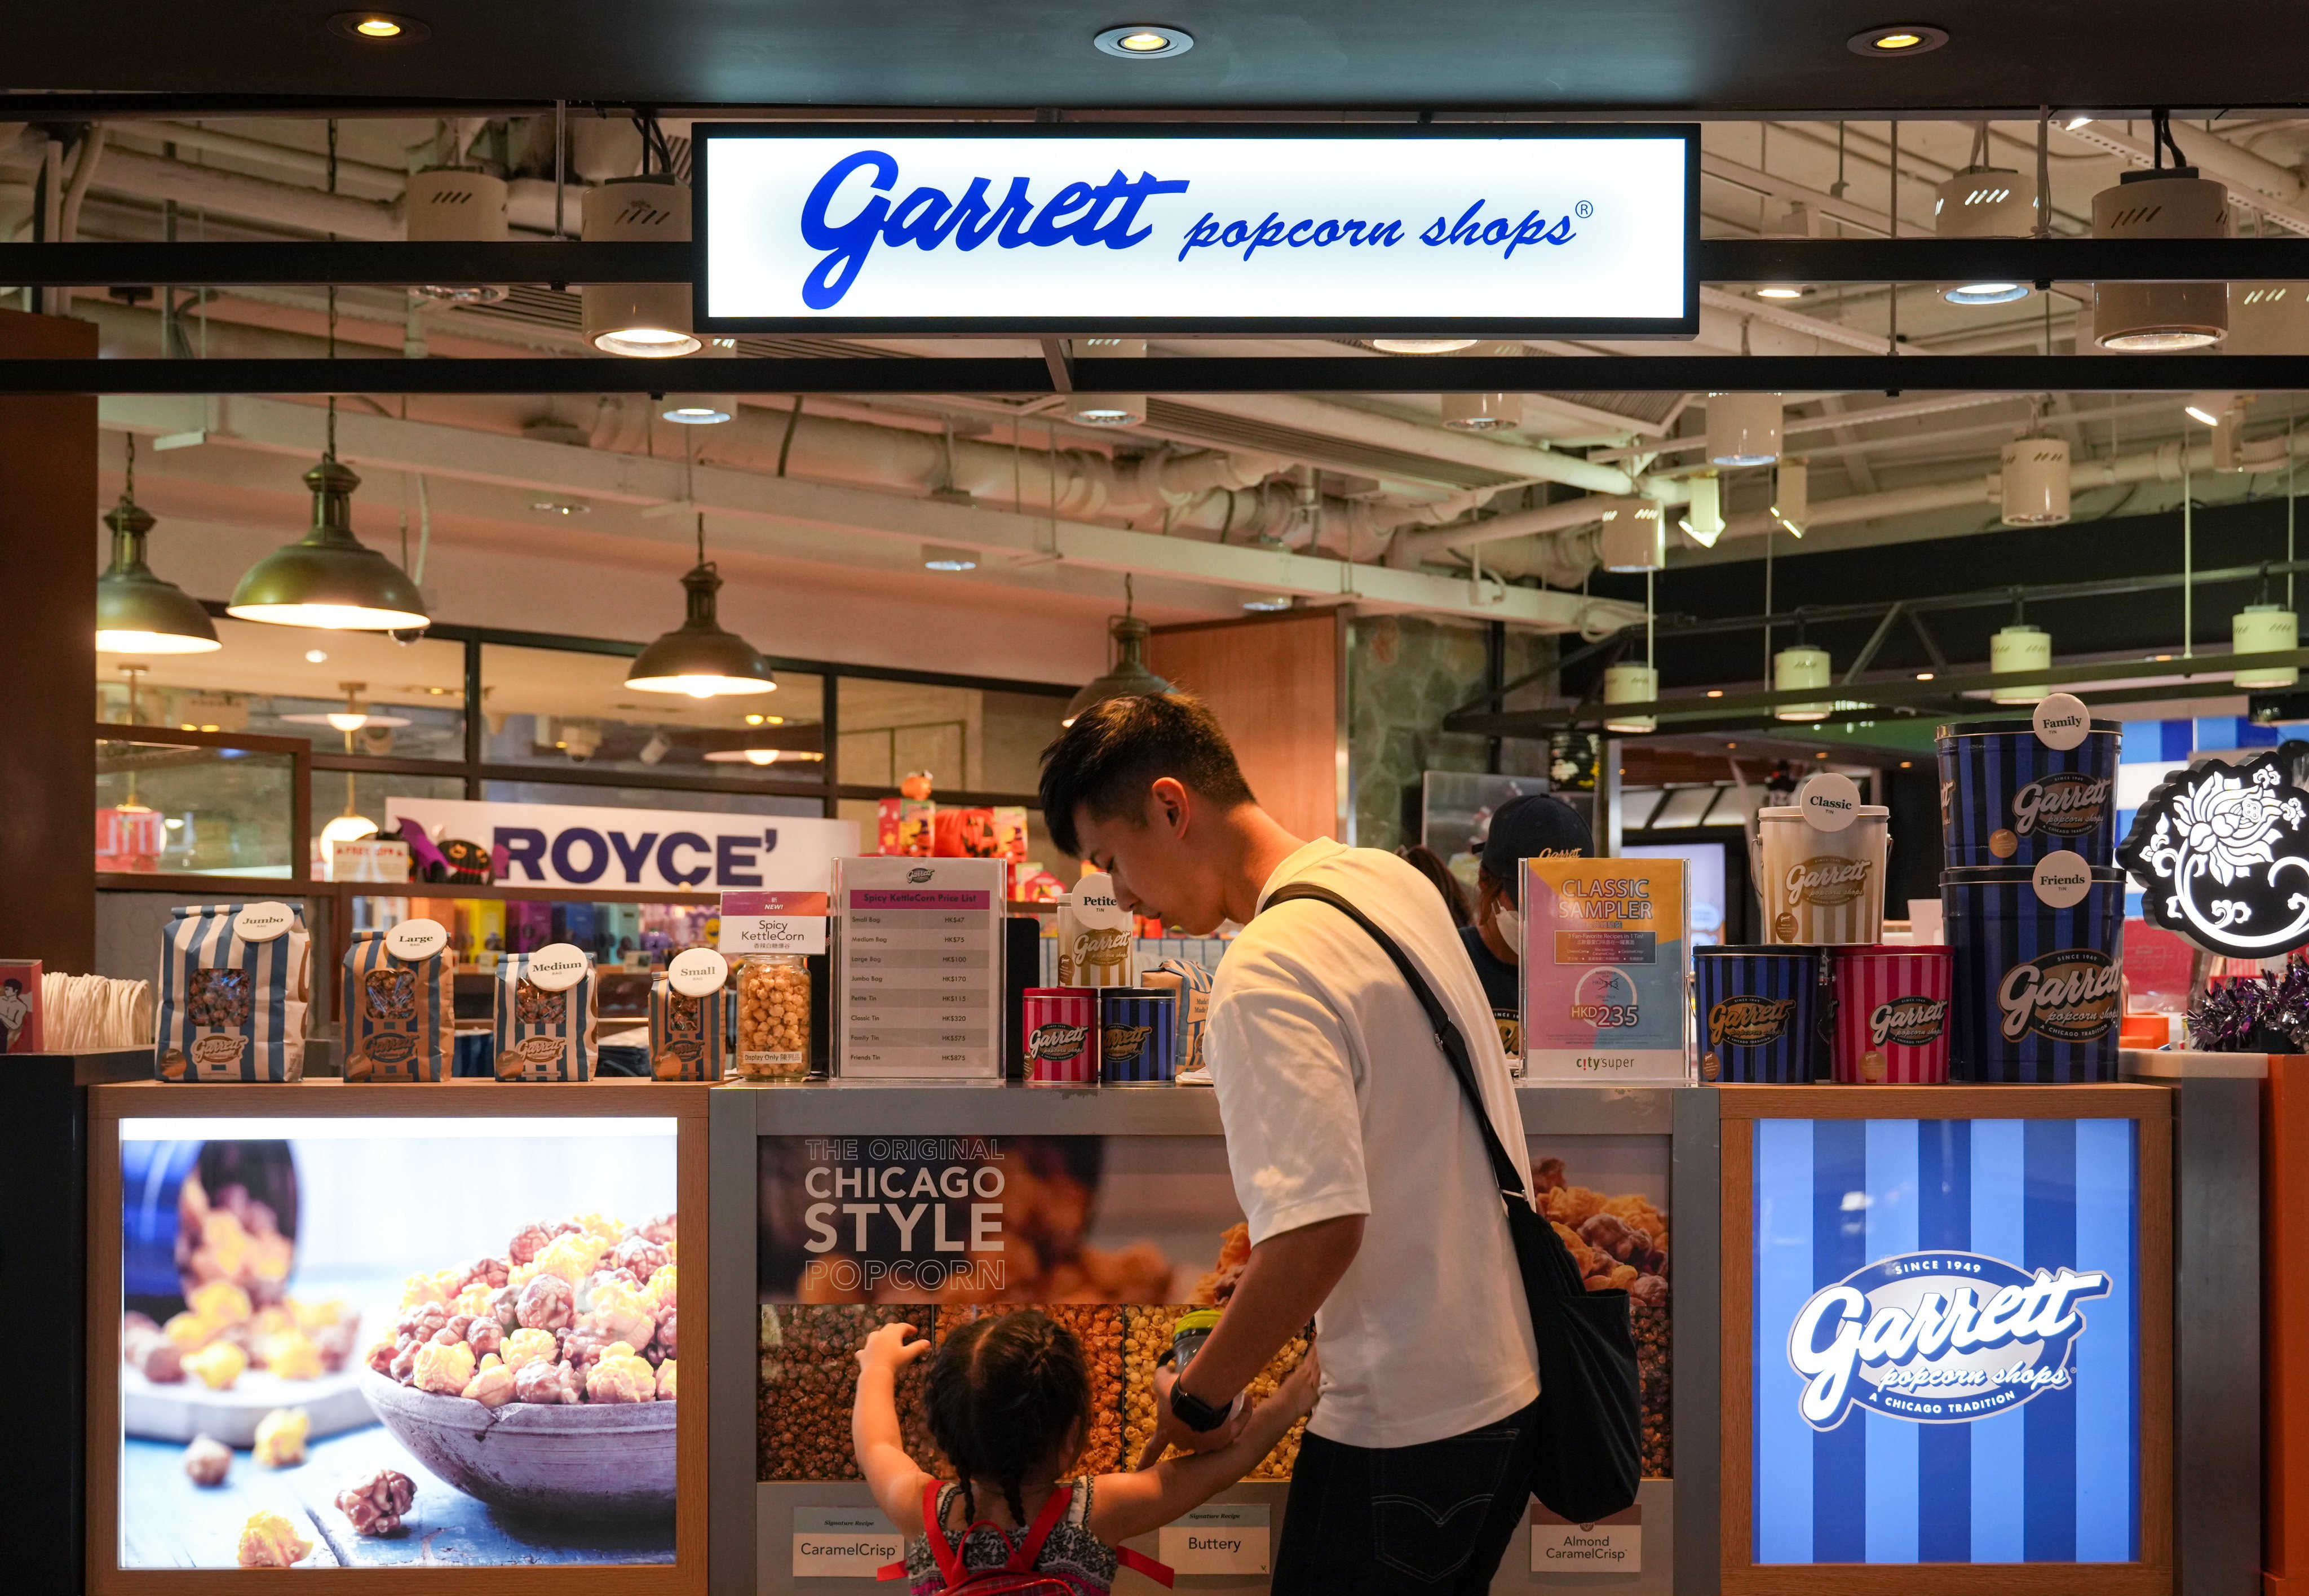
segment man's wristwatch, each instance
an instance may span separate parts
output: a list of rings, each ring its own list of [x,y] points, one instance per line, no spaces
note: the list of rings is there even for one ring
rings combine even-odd
[[[1174,1382],[1171,1394],[1171,1405],[1173,1415],[1189,1429],[1198,1433],[1206,1433],[1215,1429],[1226,1422],[1232,1411],[1233,1402],[1215,1406],[1184,1389],[1182,1385]]]

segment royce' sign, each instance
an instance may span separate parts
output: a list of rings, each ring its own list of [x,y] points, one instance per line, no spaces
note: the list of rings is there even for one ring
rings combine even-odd
[[[1201,331],[1550,333],[1689,335],[1696,331],[1697,130],[1684,126],[1519,125],[1043,127],[959,124],[941,127],[767,123],[698,125],[693,137],[700,325],[710,332],[921,330],[1131,333]]]

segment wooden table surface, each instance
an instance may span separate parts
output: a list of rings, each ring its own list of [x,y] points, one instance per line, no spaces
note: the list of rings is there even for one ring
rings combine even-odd
[[[502,1514],[444,1483],[410,1456],[382,1425],[371,1425],[310,1444],[306,1463],[282,1471],[261,1467],[246,1451],[236,1451],[226,1481],[215,1488],[197,1488],[185,1474],[178,1444],[131,1438],[124,1441],[121,1457],[121,1566],[134,1568],[232,1567],[240,1528],[252,1513],[268,1509],[286,1515],[316,1547],[302,1567],[367,1567],[674,1563],[674,1518],[621,1521],[589,1515],[551,1520]],[[416,1484],[412,1506],[399,1534],[380,1538],[358,1536],[333,1500],[340,1488],[381,1467],[395,1468]]]

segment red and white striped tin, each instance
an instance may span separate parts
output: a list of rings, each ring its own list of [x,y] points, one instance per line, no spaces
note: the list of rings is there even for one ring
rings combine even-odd
[[[1099,1003],[1097,991],[1087,988],[1027,988],[1023,995],[1022,1028],[1025,1082],[1033,1085],[1094,1086],[1099,1083]]]
[[[1833,1078],[1838,1084],[1944,1083],[1949,1080],[1949,1021],[1951,988],[1951,958],[1948,947],[1863,945],[1832,948],[1837,1009],[1834,1034]]]

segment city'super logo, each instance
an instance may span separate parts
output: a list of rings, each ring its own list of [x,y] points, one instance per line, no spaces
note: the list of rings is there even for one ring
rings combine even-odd
[[[2016,1406],[2044,1391],[2069,1386],[2071,1348],[2087,1325],[2080,1303],[2110,1295],[2114,1282],[2105,1271],[2023,1270],[2002,1259],[1959,1251],[1924,1251],[1881,1259],[1814,1293],[1794,1317],[1786,1344],[1789,1364],[1805,1382],[1798,1402],[1803,1418],[1816,1430],[1838,1428],[1855,1405],[1914,1422],[1966,1422]]]

